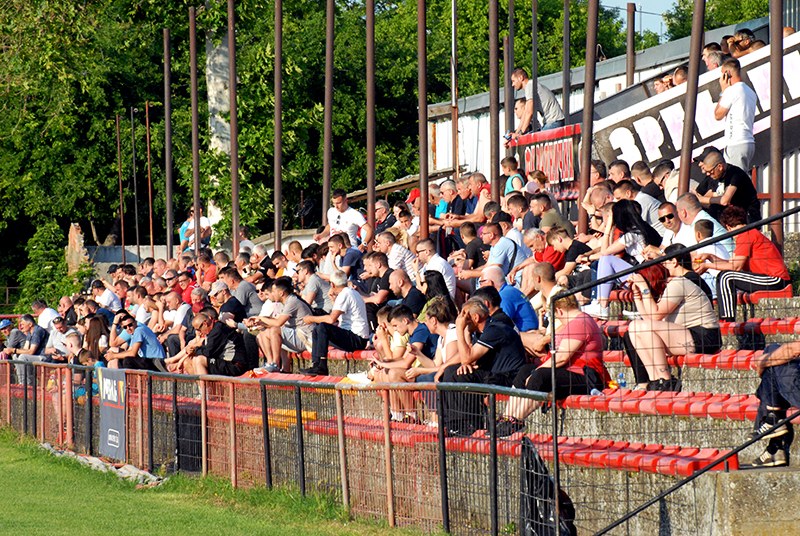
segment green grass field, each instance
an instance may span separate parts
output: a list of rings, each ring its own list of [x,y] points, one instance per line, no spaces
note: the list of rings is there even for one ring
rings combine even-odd
[[[20,438],[12,431],[3,428],[0,432],[0,489],[3,493],[0,515],[0,534],[32,534],[65,535],[92,534],[290,534],[294,536],[309,534],[352,534],[356,535],[385,534],[389,530],[382,525],[348,521],[339,506],[322,497],[302,498],[299,493],[261,489],[234,490],[226,483],[216,480],[175,476],[157,488],[136,490],[133,484],[120,480],[115,476],[94,471],[70,459],[57,458],[42,450],[32,441]],[[392,534],[413,534],[406,531],[393,531]]]

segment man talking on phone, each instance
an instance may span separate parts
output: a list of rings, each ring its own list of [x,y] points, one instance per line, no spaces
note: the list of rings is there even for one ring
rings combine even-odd
[[[757,99],[754,91],[741,79],[741,67],[739,61],[735,59],[729,59],[722,64],[720,78],[721,95],[714,112],[716,120],[725,120],[724,153],[724,158],[726,162],[748,172],[755,149],[755,142],[753,134],[753,125]]]

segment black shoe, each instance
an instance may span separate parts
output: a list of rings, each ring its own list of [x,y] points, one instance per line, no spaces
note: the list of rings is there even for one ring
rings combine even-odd
[[[682,381],[672,376],[668,379],[659,379],[648,382],[646,389],[648,391],[679,392],[682,390]]]
[[[307,375],[316,376],[328,376],[329,374],[327,365],[317,364],[305,369],[301,369],[300,372]]]
[[[789,464],[787,451],[783,449],[779,449],[772,455],[766,448],[760,456],[751,462],[750,467],[755,468],[778,467],[786,466]]]
[[[504,417],[497,422],[496,429],[496,433],[497,437],[507,437],[512,435],[515,433],[525,429],[526,425],[525,421],[511,417]]]
[[[785,414],[780,416],[773,412],[769,412],[762,418],[760,423],[756,429],[751,433],[750,438],[754,438],[760,434],[767,431],[780,421],[785,418]],[[784,424],[775,429],[763,437],[763,439],[772,439],[789,433],[788,427]]]

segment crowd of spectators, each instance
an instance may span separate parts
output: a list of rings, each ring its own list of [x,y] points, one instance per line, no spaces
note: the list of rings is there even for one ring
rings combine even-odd
[[[580,203],[590,216],[588,232],[578,234],[569,214],[554,198],[542,171],[521,172],[514,156],[502,160],[501,200],[493,201],[486,176],[476,172],[431,186],[428,200],[414,188],[403,202],[377,201],[373,229],[362,212],[350,206],[345,190],[334,190],[326,224],[306,247],[296,241],[271,254],[261,245],[243,241],[237,258],[204,246],[209,234],[201,217],[201,245],[194,249],[192,212],[182,227],[181,255],[168,259],[146,259],[138,265],[111,266],[107,275],[92,282],[88,295],[62,297],[56,311],[37,301],[15,330],[8,321],[0,322],[5,357],[16,359],[18,380],[30,378],[25,362],[48,361],[178,373],[239,376],[260,365],[268,372],[292,372],[291,353],[310,352],[311,362],[304,375],[328,375],[329,347],[347,351],[375,350],[367,375],[372,381],[481,383],[556,393],[557,398],[601,390],[613,382],[603,364],[603,337],[597,321],[607,319],[613,288],[629,288],[635,306],[624,344],[638,389],[679,392],[681,384],[669,367],[668,356],[720,350],[719,319],[735,319],[737,292],[782,289],[790,282],[786,265],[776,247],[756,228],[689,254],[681,250],[761,219],[756,192],[744,168],[752,154],[746,140],[737,150],[708,148],[694,161],[705,177],[679,196],[673,164],[592,160],[590,188]],[[719,119],[734,115],[729,138],[741,142],[738,129],[753,129],[743,90],[727,97],[741,82],[737,60],[722,58],[720,65],[722,97],[717,107]],[[486,424],[480,399],[449,391],[441,398],[448,431],[467,436]],[[537,107],[532,102],[520,107],[522,126],[510,136],[510,140],[530,130],[532,116],[544,106],[545,129],[563,122],[540,87]],[[520,430],[536,405],[520,397],[511,401],[497,428],[501,436]],[[414,401],[401,391],[391,396],[392,419],[415,422]],[[678,256],[634,275],[613,277],[621,271],[664,254]],[[532,100],[533,88],[525,72],[517,69],[511,79]],[[422,204],[428,203],[429,237],[420,236]],[[552,301],[561,291],[585,285],[585,291]],[[706,46],[704,60],[713,61],[717,51]],[[604,284],[590,285],[600,278],[614,278]]]

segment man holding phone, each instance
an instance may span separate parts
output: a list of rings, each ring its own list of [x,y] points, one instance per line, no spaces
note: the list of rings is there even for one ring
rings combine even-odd
[[[754,90],[744,83],[741,77],[741,67],[739,61],[735,59],[729,59],[722,64],[720,78],[721,95],[714,112],[717,120],[725,120],[724,153],[724,158],[726,162],[748,172],[755,149],[755,142],[753,134],[753,125],[757,99]]]

